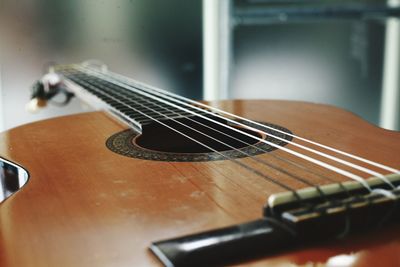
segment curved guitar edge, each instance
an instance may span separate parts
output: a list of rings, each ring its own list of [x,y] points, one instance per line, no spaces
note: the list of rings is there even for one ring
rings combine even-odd
[[[27,170],[20,166],[0,156],[0,203],[4,202],[8,198],[20,190],[24,186],[26,185],[29,179],[29,174]]]

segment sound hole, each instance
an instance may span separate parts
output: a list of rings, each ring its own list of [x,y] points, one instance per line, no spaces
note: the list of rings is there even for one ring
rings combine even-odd
[[[150,160],[167,161],[200,161],[225,160],[228,158],[241,158],[250,155],[257,155],[275,150],[276,148],[263,142],[234,130],[227,129],[226,127],[212,123],[204,119],[196,118],[204,126],[190,120],[184,118],[177,120],[190,127],[190,129],[174,121],[164,121],[162,122],[182,133],[180,134],[169,128],[155,122],[145,125],[141,135],[131,130],[126,130],[112,136],[108,139],[106,144],[109,149],[119,154],[130,157]],[[240,121],[242,123],[267,133],[264,135],[239,127],[235,126],[235,129],[247,133],[252,136],[263,139],[281,146],[286,146],[286,142],[272,137],[277,136],[290,142],[291,138],[289,135],[271,130],[257,125]],[[263,124],[290,134],[290,131],[282,127],[273,124],[265,123],[261,123]],[[235,124],[229,124],[223,120],[219,122],[233,126]],[[206,136],[200,133],[204,133],[208,136]],[[191,138],[183,136],[183,134]]]

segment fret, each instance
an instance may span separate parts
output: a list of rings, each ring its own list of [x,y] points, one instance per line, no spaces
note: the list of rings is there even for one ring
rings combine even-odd
[[[76,70],[68,69],[63,69],[59,71],[59,73],[86,91],[95,96],[114,109],[128,117],[142,124],[150,123],[155,120],[165,120],[183,118],[194,117],[195,115],[189,112],[173,107],[161,102],[144,96],[117,85],[94,76],[89,75]],[[200,112],[194,108],[185,107],[185,109],[204,115],[207,113]]]

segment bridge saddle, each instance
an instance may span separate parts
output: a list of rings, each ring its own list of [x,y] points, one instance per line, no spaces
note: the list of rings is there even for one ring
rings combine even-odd
[[[371,178],[367,180],[370,190],[367,189],[362,185],[356,182],[347,182],[340,184],[333,184],[322,186],[318,188],[307,188],[299,190],[295,192],[286,192],[274,195],[269,198],[268,203],[264,208],[264,215],[267,217],[273,217],[293,228],[301,235],[307,235],[307,240],[314,235],[316,239],[320,234],[335,236],[345,235],[351,232],[357,232],[379,226],[387,221],[400,220],[400,205],[398,205],[400,198],[400,174],[394,174],[386,177],[391,184],[385,182],[378,178]]]

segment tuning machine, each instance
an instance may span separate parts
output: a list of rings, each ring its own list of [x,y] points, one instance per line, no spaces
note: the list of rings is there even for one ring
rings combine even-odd
[[[62,82],[61,77],[56,73],[51,71],[43,76],[40,80],[36,81],[32,88],[31,99],[29,103],[27,104],[26,108],[28,111],[33,113],[36,112],[41,108],[46,107],[48,102],[58,95],[64,95],[63,101],[51,101],[51,105],[52,104],[59,106],[64,106],[68,104],[74,95],[73,93],[69,92]]]

